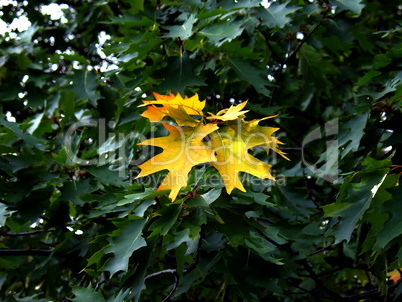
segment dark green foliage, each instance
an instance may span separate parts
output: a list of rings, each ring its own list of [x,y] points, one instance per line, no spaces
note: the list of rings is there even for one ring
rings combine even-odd
[[[400,299],[402,287],[399,281],[389,280],[387,274],[402,267],[402,193],[400,182],[402,167],[402,84],[401,8],[395,1],[333,0],[326,1],[278,0],[265,8],[256,0],[219,0],[153,1],[134,0],[52,1],[61,5],[64,17],[51,17],[41,9],[51,1],[12,1],[1,8],[2,28],[24,15],[32,24],[26,31],[9,30],[0,37],[0,301],[391,301]],[[137,107],[152,91],[163,93],[199,94],[201,99],[207,99],[208,111],[215,113],[233,103],[248,100],[248,119],[280,114],[264,124],[281,128],[277,133],[291,162],[253,149],[253,155],[272,164],[276,182],[257,179],[244,174],[245,193],[235,190],[228,196],[216,171],[205,165],[192,169],[188,185],[173,204],[166,196],[166,192],[154,192],[164,173],[136,180],[138,165],[158,151],[136,144],[152,135],[165,136],[164,128],[141,117],[142,108]]]

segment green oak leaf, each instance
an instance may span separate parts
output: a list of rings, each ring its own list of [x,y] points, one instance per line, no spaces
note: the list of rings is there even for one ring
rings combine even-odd
[[[141,192],[129,194],[124,196],[124,199],[120,200],[117,204],[117,206],[122,206],[130,203],[134,203],[145,200],[149,199],[166,194],[170,190],[161,191],[157,191],[156,192],[154,188],[145,188],[144,192]]]
[[[164,26],[164,28],[169,30],[169,33],[164,34],[162,37],[179,38],[182,40],[185,40],[189,38],[193,33],[193,26],[197,19],[192,13],[188,18],[182,25]]]
[[[335,238],[335,243],[338,243],[344,240],[349,241],[356,226],[362,218],[367,209],[368,210],[375,195],[373,188],[380,185],[388,172],[389,160],[379,161],[369,158],[368,158],[362,163],[367,166],[360,174],[360,181],[354,183],[352,182],[355,175],[350,176],[345,179],[340,189],[340,195],[334,203],[324,206],[323,209],[326,217],[341,217],[341,221],[336,225],[333,231],[333,234]]]
[[[392,195],[392,197],[382,205],[383,211],[391,214],[390,218],[385,224],[381,230],[377,233],[376,237],[376,241],[373,248],[374,252],[382,248],[393,239],[401,235],[402,233],[402,202],[401,204],[402,196],[402,186],[398,186],[388,190]]]
[[[337,68],[324,56],[324,54],[313,47],[305,43],[300,49],[297,53],[297,58],[299,59],[298,74],[303,76],[306,84],[313,82],[316,86],[324,90],[333,87],[332,83],[328,79],[327,75],[334,74],[338,72]]]
[[[242,59],[236,58],[232,58],[228,60],[228,63],[236,73],[239,79],[247,82],[254,87],[257,92],[265,96],[270,96],[271,93],[267,86],[273,86],[273,84],[268,80],[267,75],[263,73],[261,69],[252,65],[247,61]]]
[[[138,249],[147,245],[146,241],[142,236],[142,231],[147,219],[138,219],[135,217],[131,217],[131,219],[126,221],[118,222],[112,222],[119,228],[112,233],[112,237],[109,241],[109,245],[103,252],[104,254],[113,253],[114,257],[110,259],[105,265],[105,270],[109,270],[112,275],[119,271],[127,271],[129,259],[134,251],[138,250]]]
[[[357,14],[360,14],[362,10],[365,6],[364,4],[361,4],[361,0],[332,0],[331,3],[332,5],[337,7],[337,11],[349,10]]]
[[[167,61],[167,67],[157,72],[158,78],[161,75],[163,75],[164,80],[158,87],[157,91],[162,91],[169,90],[183,94],[186,88],[192,86],[206,86],[204,79],[202,77],[195,74],[194,69],[196,68],[194,60],[190,59],[186,53],[181,56],[177,58],[169,58]]]
[[[94,71],[84,70],[76,70],[73,77],[72,81],[73,83],[71,88],[76,94],[76,101],[84,100],[88,100],[93,107],[97,107],[97,101],[103,97],[97,92],[98,84],[98,77]]]
[[[178,200],[175,202],[166,204],[156,215],[160,216],[152,224],[149,228],[152,232],[149,237],[159,234],[166,235],[173,226],[176,223],[180,213],[182,212],[182,208],[183,202],[182,200]]]
[[[24,132],[19,128],[19,124],[12,122],[7,121],[4,115],[0,115],[0,125],[3,126],[8,129],[18,138],[23,140],[28,146],[37,148],[37,149],[41,150],[45,150],[45,145],[44,145],[42,140],[37,137]]]
[[[101,302],[106,301],[101,291],[97,291],[93,288],[91,284],[89,284],[87,288],[83,287],[75,286],[72,289],[72,290],[75,296],[72,300],[72,301],[77,302],[81,302],[94,301]]]
[[[232,22],[218,23],[208,26],[200,31],[199,30],[199,34],[206,36],[210,40],[217,46],[221,46],[223,43],[232,41],[232,40],[241,35],[244,29],[242,26],[245,22],[241,22]]]
[[[338,139],[338,146],[343,147],[341,153],[341,158],[344,158],[350,151],[355,152],[358,150],[361,141],[364,134],[364,131],[369,115],[368,113],[362,113],[352,117],[348,122],[344,123],[341,127]]]
[[[287,16],[287,15],[296,11],[302,7],[294,6],[288,6],[290,1],[281,4],[278,2],[271,2],[271,5],[268,7],[264,7],[260,9],[258,15],[262,20],[262,24],[266,25],[269,27],[277,27],[282,28],[292,20]]]

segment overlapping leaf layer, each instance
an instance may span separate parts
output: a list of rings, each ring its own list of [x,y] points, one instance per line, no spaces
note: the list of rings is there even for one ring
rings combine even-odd
[[[285,158],[284,153],[278,149],[277,145],[282,143],[271,135],[279,128],[259,126],[259,122],[272,117],[267,117],[259,120],[245,121],[245,114],[249,110],[241,110],[246,106],[247,101],[241,103],[222,110],[215,114],[204,115],[203,111],[206,101],[200,101],[197,94],[189,98],[183,97],[179,94],[162,95],[154,93],[155,100],[144,100],[142,106],[148,106],[142,115],[152,122],[159,122],[166,117],[171,118],[178,126],[162,124],[170,132],[169,136],[153,138],[143,141],[138,145],[151,145],[163,148],[163,152],[159,154],[140,165],[141,172],[137,177],[142,177],[166,169],[170,171],[157,190],[171,190],[169,196],[174,201],[178,195],[181,188],[187,185],[188,175],[192,167],[204,163],[209,163],[219,171],[226,189],[229,194],[236,188],[242,191],[246,191],[239,177],[239,172],[245,172],[263,179],[274,179],[270,172],[271,165],[264,162],[249,154],[249,149],[259,146],[268,152],[271,148]]]

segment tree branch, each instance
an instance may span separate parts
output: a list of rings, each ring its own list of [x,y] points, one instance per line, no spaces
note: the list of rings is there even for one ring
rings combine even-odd
[[[36,234],[46,232],[43,230],[35,230],[33,231],[26,232],[16,233],[0,232],[0,236],[14,237],[23,236],[28,236]],[[47,230],[47,232],[52,232],[55,230]]]
[[[305,36],[294,51],[286,58],[285,59],[281,65],[282,70],[283,68],[283,66],[295,55],[296,55],[303,45],[311,36],[321,25],[323,21],[326,17],[327,11],[326,11],[321,21]]]
[[[162,302],[165,302],[169,300],[176,290],[179,284],[179,281],[177,269],[168,269],[160,271],[145,276],[144,280],[145,280],[165,274],[173,274],[174,278],[175,278],[174,285],[172,289],[168,295],[164,298]],[[199,256],[203,238],[204,238],[203,233],[204,235],[204,227],[202,224],[201,227],[198,244],[197,247],[195,254],[194,261],[189,267],[183,270],[183,274],[186,274],[190,272],[195,269],[199,262]]]
[[[314,281],[318,288],[319,288],[330,297],[327,297],[338,301],[342,301],[343,297],[339,295],[339,294],[327,288],[321,281],[308,262],[307,259],[300,259],[298,262],[302,264],[305,269],[308,273],[310,277]]]
[[[328,298],[340,301],[342,301],[342,297],[338,294],[327,288],[321,281],[308,262],[306,258],[304,258],[297,261],[298,262],[302,265],[307,272],[309,276],[316,284],[322,291],[324,293],[328,295]],[[260,230],[257,228],[255,228],[256,231],[267,240],[275,246],[280,250],[283,250],[287,252],[292,255],[298,255],[298,252],[294,251],[289,244],[280,244],[270,238]],[[258,221],[254,219],[257,223]]]
[[[333,245],[331,244],[328,246],[324,247],[309,254],[308,257],[318,254],[325,251],[329,250],[333,248]]]
[[[301,48],[303,45],[312,35],[322,24],[326,17],[328,12],[330,9],[330,7],[326,7],[320,22],[317,24],[315,26],[302,40],[293,52],[288,55],[282,61],[279,57],[275,52],[272,52],[271,46],[268,41],[267,43],[268,47],[274,55],[275,57],[279,58],[280,66],[276,72],[274,77],[276,80],[277,87],[279,85],[278,82],[280,82],[281,77],[284,67],[288,61],[294,57]],[[270,107],[275,93],[275,90],[276,86],[274,86],[269,100],[268,107]],[[288,54],[289,52],[285,53]]]
[[[38,249],[0,249],[0,256],[47,256],[52,255],[56,257],[66,258],[70,258],[75,257],[75,256],[65,253],[57,251],[52,250]]]
[[[371,290],[369,291],[353,295],[347,296],[343,298],[343,301],[359,301],[366,298],[370,297],[377,296],[381,295],[381,291],[377,290]],[[399,286],[402,282],[402,281],[398,281],[400,282],[397,282],[388,286],[388,290],[392,290]]]
[[[173,287],[169,294],[161,301],[164,302],[169,301],[171,296],[173,295],[177,288],[179,284],[179,280],[177,272],[173,274],[175,279],[175,282]]]
[[[145,276],[144,280],[145,280],[158,276],[165,274],[173,274],[177,273],[177,269],[168,269],[160,271],[147,275],[148,276]]]

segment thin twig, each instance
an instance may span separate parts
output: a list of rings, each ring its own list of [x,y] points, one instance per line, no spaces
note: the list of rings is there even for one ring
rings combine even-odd
[[[202,240],[202,236],[200,236],[197,248],[196,253],[193,264],[191,264],[188,268],[183,270],[183,273],[188,273],[192,271],[195,268],[199,261],[199,251],[201,246]],[[177,269],[168,269],[160,271],[147,275],[144,279],[146,280],[155,277],[165,274],[175,274],[177,273]]]
[[[282,61],[280,58],[280,64],[279,69],[275,72],[276,86],[273,87],[269,101],[268,106],[269,107],[271,106],[275,92],[275,89],[279,84],[284,67],[288,61],[294,57],[304,44],[311,36],[322,24],[325,19],[330,8],[331,7],[327,7],[320,22],[305,36],[293,52],[289,54],[289,51],[287,51],[287,55]],[[272,48],[269,44],[269,42],[267,42],[268,47],[274,55],[275,57],[279,57],[274,51],[273,53],[271,48]],[[287,45],[290,46],[290,44]]]
[[[69,254],[57,251],[52,250],[38,249],[0,249],[0,256],[47,256],[52,255],[56,257],[69,258],[73,257],[75,256]]]
[[[357,294],[344,297],[343,298],[344,301],[360,301],[365,298],[381,295],[381,291],[379,290],[371,290],[369,291]],[[401,281],[397,282],[388,286],[388,290],[392,290],[399,286],[401,283]]]
[[[305,36],[295,50],[287,57],[285,59],[281,65],[282,68],[294,55],[296,55],[303,45],[311,36],[322,24],[325,18],[326,18],[326,13],[328,12],[325,12],[323,17],[321,21]]]
[[[321,290],[329,296],[328,298],[330,298],[335,300],[342,301],[343,300],[342,296],[326,287],[318,277],[308,262],[307,259],[303,258],[305,259],[301,259],[297,262],[301,263],[309,275],[310,277]]]
[[[170,298],[174,293],[177,289],[179,284],[179,280],[178,276],[177,269],[167,269],[165,270],[159,271],[146,276],[145,276],[144,280],[146,280],[155,277],[165,274],[171,274],[173,275],[175,280],[174,283],[172,290],[169,293],[163,300],[162,302],[170,301],[169,300]],[[183,273],[185,271],[184,269]]]
[[[179,284],[179,280],[177,272],[175,273],[174,274],[175,282],[173,287],[169,294],[161,301],[164,302],[169,301],[171,296],[173,295],[177,288]]]
[[[165,274],[173,274],[174,278],[175,278],[174,285],[172,289],[168,295],[166,296],[162,302],[168,301],[177,289],[179,284],[178,272],[177,269],[167,269],[165,270],[159,271],[145,276],[144,280],[145,280]],[[201,250],[202,241],[204,237],[204,229],[202,224],[201,228],[197,248],[195,254],[194,261],[189,267],[183,270],[183,274],[185,274],[189,273],[193,270],[195,269],[199,262],[200,248]]]
[[[23,236],[28,236],[36,234],[45,232],[45,230],[35,230],[33,231],[17,233],[14,233],[0,232],[0,236],[14,237]],[[47,230],[47,232],[52,232],[55,230]]]
[[[306,258],[304,258],[297,261],[298,262],[303,265],[303,266],[309,275],[309,276],[323,292],[329,296],[328,298],[335,300],[342,301],[342,297],[325,286],[318,277],[317,275],[311,267]],[[280,250],[283,250],[287,252],[292,255],[297,255],[298,253],[297,252],[293,250],[289,244],[280,244],[270,238],[260,230],[256,228],[254,229],[267,240],[275,246]]]
[[[316,250],[316,251],[309,254],[308,257],[315,255],[328,250],[331,249],[332,249],[332,247],[334,246],[330,245],[329,246],[321,248],[322,249]]]
[[[311,290],[306,290],[308,289],[303,288],[295,283],[295,282],[290,279],[292,278],[287,278],[286,281],[292,286],[296,288],[297,288],[303,292],[299,293],[302,294],[311,293]],[[296,293],[291,293],[294,294],[298,294]]]
[[[145,280],[158,276],[165,274],[173,274],[177,273],[177,269],[168,269],[160,271],[159,271],[148,275],[144,277]]]

